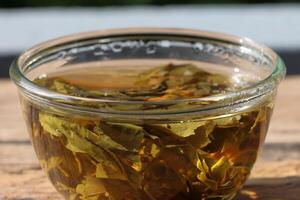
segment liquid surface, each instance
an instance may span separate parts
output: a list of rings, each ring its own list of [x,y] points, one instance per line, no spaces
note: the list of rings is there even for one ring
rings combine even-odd
[[[73,200],[201,200],[209,199],[218,200],[232,199],[247,179],[257,156],[258,151],[265,138],[272,110],[269,101],[264,104],[237,115],[218,118],[214,116],[208,120],[183,121],[170,123],[132,123],[118,123],[95,118],[72,117],[51,113],[46,109],[40,109],[25,102],[24,108],[34,147],[41,164],[56,189],[68,199]],[[44,77],[36,80],[38,84],[61,93],[92,98],[107,98],[131,100],[158,101],[172,99],[193,98],[220,94],[237,88],[228,76],[213,74],[202,70],[193,65],[174,65],[170,64],[144,71],[133,77],[129,76],[125,80],[117,78],[110,83],[106,77],[99,79],[95,85],[92,78],[82,81],[82,76],[71,74]]]
[[[83,70],[81,69],[53,74],[44,75],[34,81],[37,83],[49,89],[60,93],[69,95],[99,99],[126,100],[131,101],[159,101],[179,99],[190,99],[216,95],[223,94],[227,92],[240,90],[240,89],[251,85],[253,81],[245,75],[241,76],[240,74],[229,75],[221,74],[214,72],[208,72],[196,63],[190,64],[187,63],[179,64],[170,63],[166,65],[160,65],[156,67],[138,66],[132,68],[128,67],[108,66],[96,67]]]

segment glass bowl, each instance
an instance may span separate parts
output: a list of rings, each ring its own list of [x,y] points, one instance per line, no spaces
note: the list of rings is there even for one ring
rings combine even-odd
[[[24,52],[12,65],[10,71],[11,78],[18,87],[23,111],[33,146],[43,169],[56,189],[67,199],[72,200],[82,199],[87,200],[105,199],[116,200],[161,200],[232,199],[242,187],[249,175],[264,142],[273,108],[278,85],[285,75],[285,67],[279,56],[270,49],[245,38],[196,30],[153,28],[133,28],[82,33],[55,39],[36,46]],[[198,97],[191,97],[149,100],[141,98],[132,100],[109,97],[105,93],[101,99],[90,96],[82,96],[79,89],[71,86],[57,85],[55,90],[37,83],[36,79],[66,72],[88,73],[92,80],[110,85],[123,84],[122,80],[112,76],[129,72],[134,78],[145,68],[150,69],[159,65],[169,64],[173,66],[191,63],[208,72],[221,74],[231,79],[236,85],[230,90],[221,91],[217,94]],[[111,79],[97,74],[109,70]],[[78,75],[78,82],[83,83],[89,79],[81,80]],[[190,74],[182,71],[182,77]],[[148,81],[152,81],[155,76],[151,76]],[[248,84],[240,86],[241,82]]]

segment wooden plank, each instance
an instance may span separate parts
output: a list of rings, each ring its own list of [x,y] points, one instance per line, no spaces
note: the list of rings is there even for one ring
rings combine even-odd
[[[288,133],[295,134],[300,133],[299,118],[300,120],[300,109],[299,105],[300,93],[300,78],[296,76],[290,76],[285,80],[283,81],[279,88],[275,106],[274,112],[270,126],[269,135],[278,134],[284,134]]]
[[[279,91],[275,109],[267,139],[264,149],[253,171],[250,179],[244,189],[240,193],[236,199],[241,200],[259,199],[266,200],[279,200],[283,199],[292,200],[299,200],[300,192],[300,128],[298,124],[300,117],[300,108],[297,102],[300,98],[300,92],[299,88],[300,82],[300,77],[290,77],[281,84]],[[54,199],[61,200],[61,198],[44,175],[36,159],[25,128],[18,100],[15,86],[7,80],[0,80],[0,200],[43,200]]]
[[[28,136],[27,135],[24,121],[22,117],[21,109],[19,103],[17,91],[16,87],[9,81],[5,79],[1,80],[0,78],[0,135],[0,141],[9,140],[15,141],[16,140],[20,141],[27,140],[28,140]]]

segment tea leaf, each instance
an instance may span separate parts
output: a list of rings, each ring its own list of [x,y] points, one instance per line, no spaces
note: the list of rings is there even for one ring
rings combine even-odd
[[[195,131],[197,128],[206,124],[207,123],[203,121],[201,122],[186,122],[170,124],[169,124],[163,126],[169,129],[174,133],[179,136],[183,137],[187,137],[193,135],[195,135]]]
[[[80,136],[94,143],[94,144],[102,146],[104,148],[114,148],[122,150],[126,150],[127,149],[114,141],[108,136],[102,132],[102,131],[99,127],[95,126],[94,129],[95,133],[74,122],[71,122],[62,118],[56,117],[52,115],[43,113],[39,113],[39,119],[42,126],[47,132],[55,136],[60,136],[64,135],[66,136],[70,136],[67,145],[69,149],[74,151],[75,152],[82,152],[78,147],[73,145],[74,144],[69,142],[71,141],[75,141],[70,138],[75,137],[73,133],[75,133]]]
[[[87,176],[82,182],[82,183],[77,185],[76,190],[76,191],[80,196],[81,199],[86,200],[97,200],[103,196],[107,196],[107,191],[101,180],[93,177]]]
[[[56,134],[51,131],[58,132],[65,136],[67,140],[66,148],[70,150],[77,150],[80,152],[86,153],[99,162],[105,165],[104,167],[107,171],[112,170],[117,171],[119,177],[122,177],[122,179],[126,179],[126,176],[119,167],[116,160],[114,160],[115,157],[109,154],[105,150],[93,143],[89,140],[90,136],[89,137],[90,132],[86,129],[75,123],[70,122],[52,115],[41,112],[39,115],[41,120],[40,121],[41,125],[45,130],[51,134]],[[55,129],[50,126],[54,124],[56,129]]]
[[[201,172],[202,172],[209,175],[210,173],[211,175],[211,171],[208,165],[207,164],[205,159],[199,159],[197,162],[197,168],[201,170]]]
[[[113,165],[107,165],[109,164],[105,162],[101,162],[96,165],[96,178],[103,178],[114,179],[127,180],[126,176],[125,178],[124,175],[125,174],[120,173],[120,172],[119,168]]]
[[[206,125],[198,127],[198,128],[194,130],[194,133],[196,134],[187,137],[186,140],[187,141],[195,148],[198,149],[203,148],[209,144],[211,143],[211,139],[209,137],[211,133],[213,130],[214,125],[210,123],[207,123]]]
[[[141,141],[146,133],[143,128],[139,126],[131,124],[127,124],[102,122],[100,124],[100,129],[115,142],[122,146],[131,151],[137,151]]]
[[[53,156],[51,157],[46,160],[41,160],[40,163],[42,167],[42,169],[43,167],[48,174],[49,172],[49,171],[58,167],[63,161],[63,159],[57,156]]]
[[[216,124],[216,126],[221,127],[228,127],[237,126],[239,125],[239,121],[241,118],[241,116],[240,115],[236,115],[231,117],[226,117],[214,120],[214,121]]]
[[[164,69],[165,68],[160,66],[160,67],[153,68],[147,71],[140,73],[137,78],[135,82],[136,85],[142,88],[152,88],[156,87],[162,83],[165,79],[165,77],[167,74],[168,72]]]
[[[157,157],[156,156],[160,151],[158,147],[156,146],[158,145],[152,144],[150,152],[153,157]]]
[[[142,184],[143,189],[146,193],[152,199],[173,199],[179,192],[183,190],[186,184],[184,178],[181,176],[174,170],[167,165],[163,160],[159,160],[155,159],[151,163],[145,170],[143,173],[143,177]]]
[[[224,156],[216,162],[211,168],[212,175],[215,180],[220,180],[225,177],[226,177],[226,173],[231,166],[231,165],[228,160],[228,159]]]
[[[218,183],[215,181],[211,179],[209,179],[205,173],[201,172],[201,173],[197,175],[197,177],[199,180],[200,181],[210,189],[213,191],[216,191],[218,187]]]
[[[78,196],[78,194],[76,194],[76,192],[75,188],[70,187],[58,181],[54,184],[55,186],[59,191],[66,192],[68,193],[68,199],[71,200],[76,200]]]

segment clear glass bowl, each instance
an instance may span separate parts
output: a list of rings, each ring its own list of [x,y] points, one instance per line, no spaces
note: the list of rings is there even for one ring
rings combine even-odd
[[[216,33],[194,30],[174,29],[138,28],[101,31],[77,34],[56,39],[38,45],[24,52],[12,65],[10,71],[11,78],[19,88],[21,102],[25,118],[34,148],[41,165],[55,188],[67,199],[73,200],[77,199],[92,200],[100,199],[133,200],[225,199],[232,199],[241,188],[249,175],[266,135],[272,111],[278,85],[285,75],[285,67],[281,59],[270,49],[245,38]],[[65,94],[50,90],[35,83],[34,79],[53,73],[83,69],[90,70],[91,66],[99,70],[111,63],[116,63],[125,70],[135,62],[136,67],[130,69],[138,73],[141,65],[153,66],[166,63],[197,63],[206,70],[226,75],[237,81],[251,79],[251,84],[215,95],[196,98],[175,99],[156,101],[148,101],[140,100],[134,101],[109,98],[92,98]],[[109,67],[114,71],[114,64]],[[114,73],[120,73],[118,68]]]

